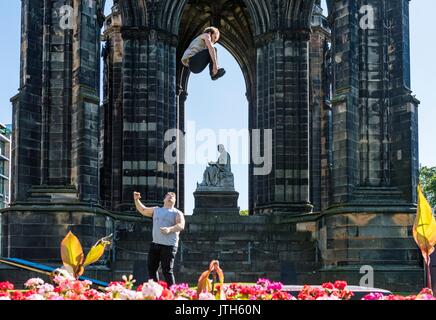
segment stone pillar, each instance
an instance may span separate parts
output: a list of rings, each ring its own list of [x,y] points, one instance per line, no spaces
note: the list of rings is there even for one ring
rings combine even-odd
[[[329,68],[329,56],[330,30],[327,28],[328,24],[323,14],[321,7],[315,5],[315,10],[312,22],[312,30],[310,42],[310,118],[310,175],[311,179],[310,186],[310,196],[311,202],[314,206],[314,211],[318,212],[327,208],[329,199],[328,197],[330,177],[329,166],[329,130],[331,118],[329,116],[331,111],[330,96],[330,86],[328,82],[332,79],[328,76]]]
[[[165,141],[165,134],[168,130],[177,128],[176,81],[176,50],[177,42],[174,36],[165,32],[145,28],[141,29],[124,27],[122,31],[124,44],[123,71],[123,140],[122,195],[120,209],[128,209],[132,207],[132,191],[142,192],[144,201],[148,205],[161,205],[166,192],[176,190],[176,165],[167,163],[165,159],[165,149],[173,141]]]
[[[13,99],[14,107],[15,148],[13,158],[14,186],[14,205],[2,212],[2,229],[3,251],[10,257],[55,263],[59,265],[60,255],[59,246],[62,239],[71,229],[82,241],[87,249],[109,231],[106,221],[106,212],[98,209],[98,173],[100,62],[101,1],[96,1],[92,7],[86,0],[54,1],[26,1],[22,2],[23,30],[22,41],[21,86],[20,93]]]
[[[74,8],[74,1],[45,1],[44,40],[44,53],[42,70],[43,78],[42,131],[41,141],[42,145],[42,174],[41,179],[42,185],[66,186],[71,184],[71,129],[72,97],[73,45],[73,29],[77,27],[77,21],[72,18],[68,20],[62,20],[61,10],[66,7]],[[67,9],[63,14],[71,16],[72,10]]]
[[[178,121],[177,127],[179,136],[177,140],[179,144],[177,151],[177,175],[176,173],[177,181],[177,207],[184,213],[185,195],[185,190],[184,186],[185,180],[185,173],[186,151],[186,145],[184,137],[186,136],[185,127],[185,105],[188,95],[185,89],[179,88],[178,97],[177,111],[178,113],[177,117]]]
[[[99,20],[101,8],[99,1],[93,6],[89,6],[86,1],[71,0],[69,1],[39,1],[23,1],[22,75],[21,92],[14,100],[14,126],[17,132],[17,145],[14,155],[14,173],[16,177],[13,187],[14,199],[33,201],[37,199],[51,200],[60,188],[77,200],[98,202],[98,167],[99,99],[100,81],[99,68],[100,51],[99,40],[101,24]],[[35,199],[28,199],[28,192],[31,187],[39,187],[32,196]],[[27,103],[32,110],[25,110]],[[30,92],[34,97],[29,99]],[[69,20],[64,18],[70,15]]]
[[[107,18],[103,35],[105,40],[103,56],[104,70],[103,99],[101,123],[101,144],[100,157],[101,164],[100,195],[102,203],[105,207],[114,210],[119,210],[118,206],[121,202],[122,186],[122,150],[123,128],[123,85],[122,81],[123,53],[124,44],[121,32],[121,15],[117,6],[114,6],[111,16]]]
[[[304,31],[282,30],[280,32],[268,34],[257,40],[257,100],[256,104],[257,128],[262,130],[273,129],[273,143],[269,146],[265,146],[265,152],[272,152],[272,171],[269,175],[259,176],[254,175],[254,213],[297,213],[310,212],[312,208],[309,202],[309,68],[309,48],[308,44],[309,33]]]
[[[319,240],[320,252],[326,274],[334,273],[336,277],[351,278],[357,276],[362,265],[372,265],[376,277],[384,277],[386,282],[418,283],[422,275],[419,259],[419,253],[412,239],[411,232],[416,209],[415,200],[418,169],[417,110],[418,101],[410,96],[410,65],[408,30],[408,1],[330,1],[333,47],[334,78],[333,121],[333,191],[332,204],[319,222]],[[364,15],[369,12],[360,12],[367,4],[372,11],[368,13],[374,17],[373,26],[366,25]]]
[[[409,6],[409,0],[401,0],[397,1],[386,1],[385,8],[388,21],[386,24],[387,42],[387,56],[389,75],[389,87],[388,95],[390,102],[390,118],[389,127],[390,139],[392,143],[389,154],[391,163],[390,172],[391,181],[392,185],[397,186],[402,192],[404,199],[411,203],[416,203],[417,195],[417,186],[419,178],[418,121],[418,107],[420,103],[412,94],[411,90],[410,51]]]
[[[346,202],[349,198],[355,184],[357,176],[358,144],[358,123],[357,112],[359,87],[358,78],[358,52],[356,44],[358,40],[358,19],[357,12],[358,4],[354,1],[335,1],[334,7],[332,26],[333,33],[332,38],[334,83],[333,88],[334,94],[332,103],[333,111],[333,160],[334,164],[332,176],[334,186],[333,193],[333,201],[336,203]]]
[[[44,9],[44,1],[28,0],[21,1],[22,11],[21,43],[20,84],[19,93],[11,100],[13,104],[13,120],[12,153],[11,192],[11,202],[22,201],[26,200],[28,191],[32,185],[38,185],[41,181],[41,122],[42,86],[42,72]]]
[[[333,57],[335,77],[333,107],[333,127],[334,131],[333,154],[334,165],[333,172],[334,189],[333,196],[333,203],[355,202],[363,198],[373,197],[383,192],[385,200],[393,202],[401,192],[400,197],[409,204],[415,202],[418,166],[417,133],[417,108],[419,101],[411,97],[408,10],[408,1],[377,1],[335,1],[331,17],[333,29]],[[363,5],[370,7],[374,26],[365,24],[363,13],[358,12]],[[348,18],[348,24],[343,24],[344,18]]]
[[[99,112],[100,106],[100,31],[102,26],[101,13],[102,8],[100,2],[96,2],[94,6],[89,5],[89,1],[75,0],[74,7],[78,9],[77,23],[73,31],[72,60],[72,88],[71,111],[71,182],[79,194],[79,200],[87,202],[98,203],[99,199],[99,169],[98,162],[100,123],[100,116]]]

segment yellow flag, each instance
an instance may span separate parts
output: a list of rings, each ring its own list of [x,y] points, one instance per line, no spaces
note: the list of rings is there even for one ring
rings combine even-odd
[[[425,261],[427,264],[429,263],[428,258],[433,253],[436,242],[436,221],[433,215],[432,210],[429,204],[422,191],[420,186],[418,186],[418,204],[417,213],[414,224],[413,229],[413,235],[415,240],[421,251]]]

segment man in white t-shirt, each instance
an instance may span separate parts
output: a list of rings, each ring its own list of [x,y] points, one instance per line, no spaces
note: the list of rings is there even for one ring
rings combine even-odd
[[[159,265],[161,265],[165,280],[169,286],[175,284],[175,280],[173,271],[174,263],[178,248],[180,232],[184,230],[185,224],[184,214],[179,210],[175,208],[176,200],[176,194],[172,192],[168,192],[165,197],[163,207],[146,207],[140,202],[141,194],[134,191],[134,199],[136,208],[142,215],[153,219],[153,240],[151,244],[148,259],[148,268],[149,276],[155,281],[159,281],[159,277],[158,273]]]
[[[188,68],[192,73],[196,74],[200,73],[209,65],[211,79],[216,80],[223,76],[226,72],[224,68],[219,68],[218,63],[217,50],[213,45],[218,42],[220,35],[220,30],[214,27],[209,27],[204,30],[202,34],[196,37],[190,44],[184,53],[182,59],[182,64]]]

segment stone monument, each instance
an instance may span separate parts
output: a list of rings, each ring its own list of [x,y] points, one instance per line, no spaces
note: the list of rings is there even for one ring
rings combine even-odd
[[[203,180],[201,184],[197,183],[197,188],[194,193],[195,203],[194,214],[239,214],[239,210],[238,203],[239,193],[235,191],[234,182],[234,176],[231,170],[231,159],[230,155],[226,150],[224,145],[218,145],[219,159],[215,162],[209,162],[207,167],[203,175]]]

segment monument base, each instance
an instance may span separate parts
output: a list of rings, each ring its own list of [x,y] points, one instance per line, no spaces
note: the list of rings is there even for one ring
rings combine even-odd
[[[240,211],[238,204],[239,193],[235,191],[194,191],[195,204],[194,215],[207,214],[232,214],[239,215]]]

